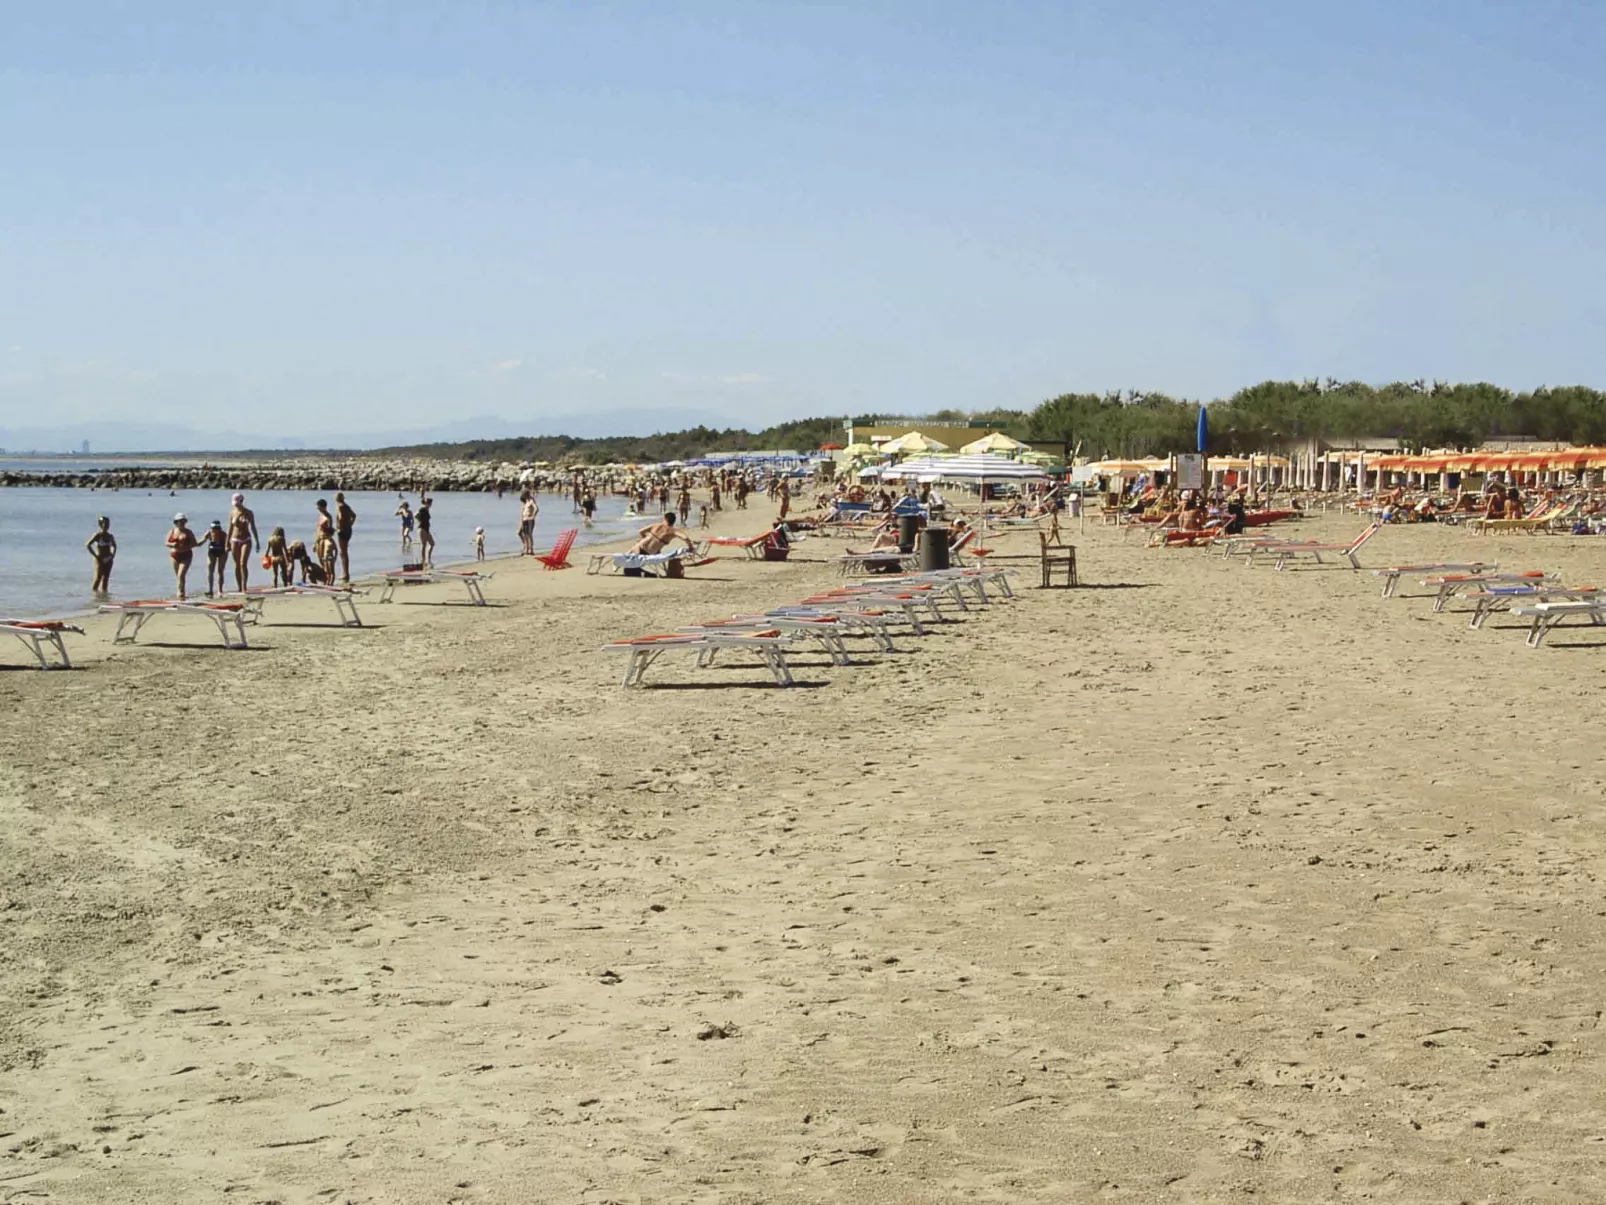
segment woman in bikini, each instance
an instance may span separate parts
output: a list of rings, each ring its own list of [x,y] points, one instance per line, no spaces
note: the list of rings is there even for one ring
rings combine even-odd
[[[103,515],[97,517],[97,530],[86,542],[85,546],[94,559],[95,566],[91,592],[101,596],[109,593],[109,583],[117,548],[117,542],[110,530],[110,518]]]
[[[244,505],[244,495],[236,492],[231,499],[232,504],[227,527],[230,554],[234,565],[237,590],[243,593],[247,590],[250,554],[260,545],[260,538],[255,521],[254,513]]]
[[[328,502],[324,499],[318,499],[315,504],[317,513],[313,551],[323,571],[325,583],[333,583],[335,565],[337,557],[334,519],[329,511]]]

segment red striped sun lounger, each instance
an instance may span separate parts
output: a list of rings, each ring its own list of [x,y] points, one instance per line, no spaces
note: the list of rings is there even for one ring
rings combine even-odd
[[[378,602],[382,604],[392,602],[398,586],[447,582],[460,582],[465,586],[471,603],[476,606],[487,606],[480,584],[495,575],[468,570],[429,569],[425,570],[401,570],[387,571],[382,575],[383,585]]]
[[[72,668],[62,635],[67,632],[83,634],[83,629],[64,621],[54,620],[33,620],[5,619],[0,621],[0,631],[9,632],[30,648],[41,669]],[[47,656],[47,650],[53,651],[58,660],[53,661]]]

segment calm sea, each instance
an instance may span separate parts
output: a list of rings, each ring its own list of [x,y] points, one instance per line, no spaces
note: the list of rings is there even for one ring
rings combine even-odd
[[[107,514],[120,547],[111,581],[114,598],[170,597],[174,581],[164,542],[175,512],[184,512],[199,533],[215,518],[226,523],[231,492],[58,489],[45,487],[0,488],[0,616],[32,618],[63,615],[91,608],[92,561],[83,544],[95,530],[96,515]],[[433,496],[432,511],[436,563],[444,565],[473,559],[473,528],[485,527],[487,556],[517,553],[517,494],[441,493]],[[396,493],[347,492],[347,500],[359,515],[351,546],[353,577],[401,564]],[[311,491],[247,491],[246,502],[255,513],[263,541],[277,525],[312,548],[317,496]],[[582,531],[577,543],[615,540],[639,527],[639,520],[623,520],[624,499],[600,498],[595,525]],[[580,525],[568,499],[543,493],[536,535],[537,548],[549,547],[560,530]],[[201,553],[191,569],[189,587],[195,594],[204,589],[205,557]],[[253,557],[251,585],[268,584],[270,576],[258,565]],[[417,495],[408,498],[416,509]]]

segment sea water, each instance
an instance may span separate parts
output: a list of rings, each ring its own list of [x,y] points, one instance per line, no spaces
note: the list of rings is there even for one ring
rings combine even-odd
[[[97,601],[89,594],[94,564],[84,545],[102,514],[108,516],[119,547],[110,586],[113,599],[166,598],[174,594],[174,578],[164,542],[175,513],[183,512],[198,535],[215,519],[227,523],[232,491],[0,487],[0,617],[38,618],[66,615],[91,609]],[[487,557],[518,553],[518,494],[444,492],[432,495],[431,513],[435,563],[443,566],[474,559],[473,529],[484,527]],[[353,578],[402,565],[397,493],[347,491],[346,498],[358,517],[350,547]],[[567,497],[542,493],[535,538],[538,551],[550,547],[561,530],[579,526],[578,544],[620,539],[642,525],[642,519],[624,520],[625,500],[599,497],[595,523],[585,527]],[[275,526],[284,526],[288,541],[303,540],[310,553],[314,542],[316,498],[325,497],[334,509],[332,492],[247,490],[246,505],[254,511],[263,545]],[[206,553],[198,549],[187,581],[190,594],[205,591]],[[250,586],[271,585],[271,574],[260,567],[261,548],[251,554]],[[416,558],[416,539],[405,560]],[[232,564],[225,581],[233,588]],[[416,512],[417,494],[407,497]]]

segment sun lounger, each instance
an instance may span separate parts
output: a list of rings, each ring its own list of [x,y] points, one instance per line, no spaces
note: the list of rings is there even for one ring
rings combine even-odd
[[[1598,594],[1597,588],[1592,586],[1561,587],[1542,584],[1532,585],[1491,585],[1467,592],[1465,596],[1476,602],[1469,626],[1475,630],[1481,628],[1490,614],[1502,609],[1512,610],[1521,605],[1568,601],[1590,601]]]
[[[1489,586],[1510,585],[1536,585],[1545,583],[1556,584],[1555,578],[1546,571],[1471,574],[1463,573],[1453,573],[1423,579],[1421,585],[1435,587],[1436,591],[1433,607],[1434,612],[1441,612],[1451,598]]]
[[[1274,569],[1282,570],[1299,557],[1311,556],[1316,564],[1327,564],[1323,560],[1324,553],[1345,560],[1353,571],[1362,568],[1356,558],[1359,551],[1381,528],[1380,524],[1372,523],[1347,545],[1325,544],[1305,542],[1266,544],[1254,544],[1249,548],[1246,558],[1246,565],[1253,565],[1257,554],[1275,558]]]
[[[887,572],[906,572],[914,569],[918,564],[918,558],[915,554],[902,552],[896,548],[858,553],[849,553],[837,558],[836,562],[839,572],[845,576],[852,573],[880,569]]]
[[[793,618],[829,618],[841,626],[843,636],[862,636],[872,640],[883,652],[896,652],[893,635],[884,612],[871,609],[863,610],[847,607],[834,607],[827,604],[812,606],[798,604],[778,607],[764,613],[765,617],[774,619]]]
[[[1498,569],[1498,563],[1432,563],[1381,568],[1372,571],[1375,575],[1383,578],[1382,598],[1394,597],[1400,577],[1422,574],[1484,574]]]
[[[749,559],[762,560],[764,556],[764,549],[772,534],[767,531],[751,537],[744,538],[732,537],[712,537],[706,541],[711,547],[740,548]]]
[[[836,616],[770,615],[736,617],[678,628],[678,633],[698,635],[742,633],[753,633],[771,630],[813,639],[821,645],[834,664],[846,666],[852,662],[842,636],[848,625]]]
[[[753,654],[769,669],[779,687],[793,686],[793,680],[785,658],[785,647],[795,639],[771,628],[755,632],[688,634],[683,633],[649,636],[612,642],[601,651],[626,654],[628,659],[622,685],[626,687],[643,685],[644,674],[659,657],[668,652],[683,652],[695,654],[699,668],[712,664],[715,655],[722,650],[734,650]]]
[[[1547,633],[1561,624],[1564,619],[1583,616],[1596,626],[1606,623],[1606,597],[1586,600],[1540,602],[1534,604],[1511,608],[1510,613],[1514,616],[1531,620],[1531,626],[1525,641],[1530,648],[1538,648]]]
[[[119,615],[118,624],[113,636],[113,644],[134,643],[145,623],[157,614],[197,615],[206,617],[215,624],[226,649],[244,649],[248,647],[244,626],[245,603],[183,601],[179,600],[137,600],[100,605],[99,612]]]
[[[245,624],[262,623],[266,601],[272,598],[301,597],[328,597],[335,605],[342,627],[363,627],[354,599],[356,594],[363,593],[351,587],[303,584],[286,586],[251,589],[237,596],[244,605],[242,619]]]
[[[1534,513],[1518,518],[1504,518],[1498,519],[1482,517],[1469,520],[1466,525],[1480,534],[1510,531],[1520,531],[1535,535],[1541,528],[1547,526],[1567,509],[1565,503],[1538,509]]]
[[[54,620],[33,620],[5,619],[0,621],[0,631],[9,632],[30,648],[41,669],[72,668],[62,635],[67,632],[83,634],[83,629],[64,621]],[[47,657],[47,649],[53,650],[60,663],[54,662]]]
[[[558,570],[570,567],[568,557],[578,534],[578,529],[569,529],[560,533],[551,550],[545,553],[536,553],[536,559],[540,561],[545,569]]]
[[[482,590],[482,583],[495,575],[468,570],[430,569],[426,570],[401,570],[387,571],[382,575],[383,585],[378,602],[382,604],[393,602],[397,586],[446,582],[461,582],[465,587],[472,605],[487,606]]]

